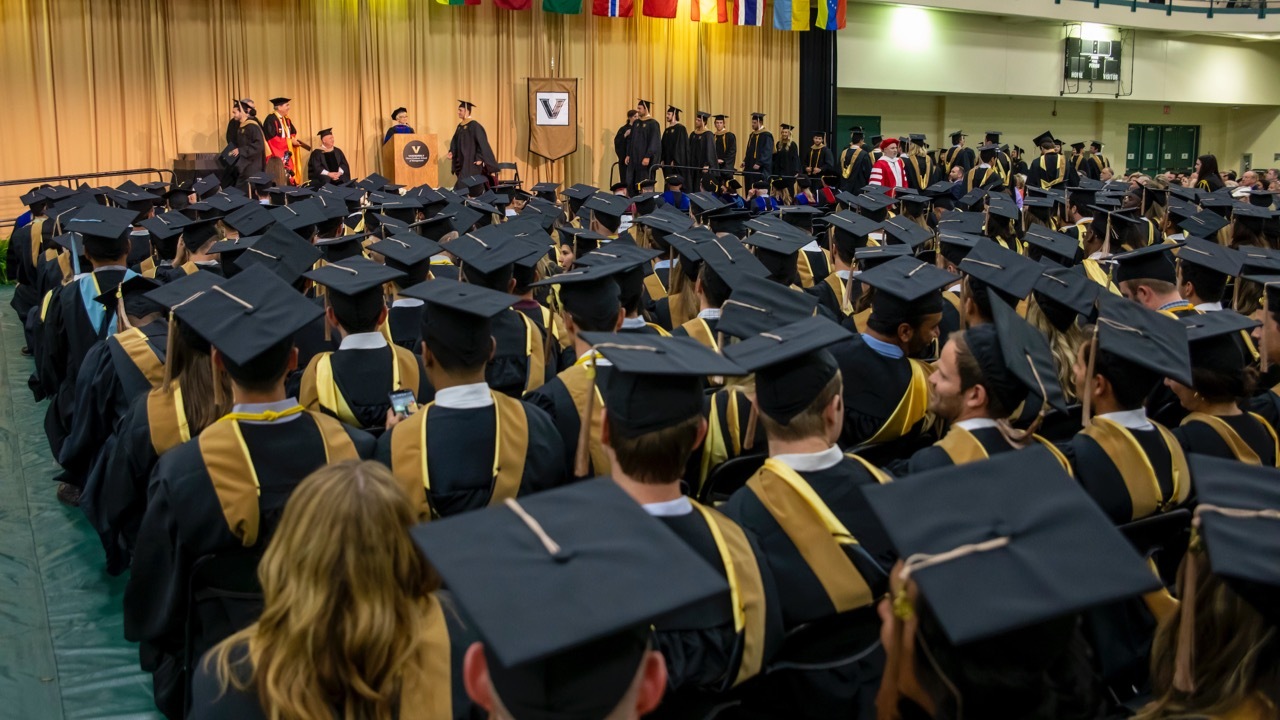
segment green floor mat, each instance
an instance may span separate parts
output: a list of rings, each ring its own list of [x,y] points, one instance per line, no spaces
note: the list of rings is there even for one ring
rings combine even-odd
[[[111,578],[106,574],[100,541],[78,509],[63,507],[55,498],[56,465],[51,458],[42,426],[46,403],[34,403],[26,382],[34,364],[18,350],[25,344],[21,326],[8,304],[14,289],[0,287],[0,366],[4,373],[4,386],[0,393],[0,719],[160,718],[152,702],[149,675],[139,670],[136,646],[123,639],[121,606],[126,577]]]

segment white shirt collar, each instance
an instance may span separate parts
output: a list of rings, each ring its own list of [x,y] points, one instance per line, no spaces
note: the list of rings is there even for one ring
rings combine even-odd
[[[848,280],[850,276],[851,270],[836,270],[835,272],[836,276],[842,280]],[[854,273],[855,276],[858,273]]]
[[[339,350],[367,350],[383,348],[387,346],[387,342],[384,336],[380,332],[353,333],[343,338],[339,346]]]
[[[1224,310],[1221,301],[1217,302],[1211,302],[1201,303],[1194,306],[1196,310],[1203,312],[1211,312]]]
[[[643,504],[642,507],[648,514],[654,517],[672,517],[688,515],[694,511],[692,505],[687,497],[682,496],[674,500],[654,503]]]
[[[398,298],[392,301],[392,307],[420,307],[424,305],[424,301],[416,298]]]
[[[829,449],[814,453],[786,454],[773,455],[773,459],[786,465],[798,472],[815,472],[831,468],[838,464],[844,459],[844,455],[839,446],[833,444]]]
[[[698,313],[697,317],[703,319],[712,319],[717,320],[721,317],[722,311],[720,308],[707,308],[702,310]]]
[[[997,421],[990,418],[972,418],[964,420],[958,421],[953,424],[954,427],[958,427],[971,432],[975,430],[998,427]]]
[[[647,322],[641,315],[636,317],[627,317],[623,319],[621,327],[622,330],[631,330],[643,328],[647,326]]]
[[[1136,430],[1150,430],[1154,429],[1154,425],[1150,422],[1144,408],[1140,408],[1132,410],[1119,411],[1101,414],[1097,416],[1114,422],[1126,428]]]
[[[662,259],[655,262],[653,266],[655,270],[669,268],[673,265],[671,259]]]
[[[487,383],[481,382],[450,387],[437,390],[435,394],[435,405],[446,408],[461,409],[472,409],[490,406],[494,404],[491,391]]]
[[[803,251],[814,252],[821,252],[821,248],[816,240],[811,241],[802,248]]]
[[[946,287],[946,291],[951,293],[958,294],[962,293],[962,282],[958,282],[953,285],[947,288]]]

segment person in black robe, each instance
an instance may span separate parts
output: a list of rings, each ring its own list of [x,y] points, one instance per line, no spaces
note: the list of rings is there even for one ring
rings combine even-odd
[[[693,130],[689,135],[687,159],[686,164],[691,168],[687,172],[687,181],[686,186],[692,191],[697,191],[701,189],[702,179],[714,171],[718,165],[716,151],[716,136],[707,126],[707,120],[711,117],[709,113],[698,111],[695,116]]]
[[[789,195],[795,195],[795,179],[803,172],[807,172],[807,168],[802,168],[801,163],[799,146],[792,138],[794,127],[788,124],[781,124],[780,129],[780,136],[773,150],[774,171],[778,178],[772,185],[777,189],[785,189]]]
[[[454,515],[557,486],[566,480],[563,443],[550,417],[535,405],[497,392],[484,381],[486,363],[493,350],[492,318],[509,310],[516,297],[475,285],[437,278],[409,289],[404,294],[426,301],[422,333],[422,361],[435,392],[435,400],[407,417],[388,415],[388,431],[379,439],[377,455],[405,485],[415,487],[415,500],[436,517]]]
[[[1014,145],[1009,153],[1011,168],[1011,175],[1022,175],[1026,176],[1029,172],[1029,166],[1023,157],[1024,151],[1021,147]]]
[[[852,127],[850,133],[850,144],[841,152],[840,161],[840,189],[847,192],[857,193],[868,184],[873,166],[871,155],[864,146],[864,132],[861,127]]]
[[[860,657],[828,669],[772,672],[745,690],[744,706],[761,715],[815,718],[871,716],[884,657],[875,646],[879,624],[874,603],[887,591],[887,572],[896,558],[885,532],[856,488],[888,482],[889,476],[866,461],[845,453],[834,443],[839,433],[842,381],[838,361],[825,349],[809,350],[814,344],[843,342],[848,332],[826,319],[814,317],[771,330],[770,337],[756,336],[725,349],[725,357],[755,372],[756,410],[767,437],[770,458],[723,507],[724,513],[756,537],[778,586],[785,630],[817,622],[840,622],[846,631],[834,643],[840,658]],[[824,518],[833,516],[843,527],[828,533]],[[855,542],[840,542],[834,532],[847,532]],[[809,564],[812,557],[827,558],[821,566]],[[815,524],[824,528],[820,534],[806,532]]]
[[[966,174],[976,165],[976,157],[974,152],[971,148],[965,147],[964,140],[967,136],[961,131],[956,131],[950,135],[952,146],[943,153],[940,164],[948,168],[960,167]]]
[[[331,128],[326,128],[319,132],[321,144],[319,148],[310,153],[308,161],[308,176],[312,185],[322,185],[326,183],[343,183],[351,179],[351,172],[349,164],[342,150],[334,145],[334,136]]]
[[[392,394],[408,390],[419,403],[431,400],[431,388],[415,353],[389,343],[380,329],[389,314],[382,288],[384,284],[400,277],[399,271],[359,256],[329,263],[303,275],[326,289],[326,322],[342,339],[336,351],[317,354],[308,362],[300,382],[299,401],[304,407],[330,415],[350,425],[379,436],[385,426]]]
[[[634,121],[639,114],[636,110],[632,109],[627,111],[627,121],[616,131],[613,142],[614,151],[617,159],[617,165],[620,176],[625,176],[626,168],[626,160],[628,149],[629,139]]]
[[[45,213],[49,200],[44,189],[37,187],[23,195],[20,200],[28,207],[32,217],[30,222],[15,229],[10,236],[6,259],[6,267],[10,280],[15,282],[17,286],[10,304],[24,323],[31,309],[39,305],[41,297],[37,292],[36,273],[37,265],[41,256],[47,248],[52,246],[54,223]]]
[[[401,233],[369,245],[368,251],[375,256],[381,256],[388,267],[402,273],[401,277],[390,282],[395,291],[391,301],[386,322],[392,341],[401,348],[417,353],[421,341],[420,326],[424,311],[424,304],[420,299],[403,296],[404,290],[427,280],[430,273],[432,257],[440,252],[440,246],[435,242],[411,233]]]
[[[715,131],[715,141],[716,159],[719,172],[717,178],[720,184],[726,183],[732,178],[737,167],[736,163],[737,155],[737,141],[736,134],[726,129],[726,122],[729,116],[721,114],[713,116],[713,120]]]
[[[826,133],[822,131],[815,131],[812,135],[813,142],[806,154],[804,171],[814,182],[816,187],[822,187],[818,183],[823,182],[832,187],[837,185],[837,170],[834,155],[826,143]]]
[[[676,175],[684,173],[683,167],[688,164],[689,150],[689,133],[680,120],[681,109],[669,105],[666,112],[666,126],[661,137],[661,146],[660,163],[664,168],[664,174]]]
[[[764,128],[764,113],[752,113],[751,125],[752,131],[747,140],[743,154],[743,162],[741,166],[744,173],[744,184],[750,184],[761,180],[769,181],[774,174],[773,156],[775,143],[772,133]]]
[[[1079,175],[1072,163],[1062,157],[1060,147],[1049,131],[1045,132],[1033,140],[1041,152],[1041,156],[1032,161],[1027,173],[1026,187],[1046,190],[1053,189],[1060,191],[1066,188],[1079,186]]]
[[[239,123],[235,145],[231,152],[235,159],[234,170],[234,184],[245,190],[248,186],[248,177],[265,171],[266,153],[266,141],[261,124],[257,117],[257,112],[251,100],[234,100],[232,113],[235,120]]]
[[[167,718],[181,718],[187,682],[183,654],[197,656],[239,627],[197,627],[195,637],[187,638],[188,593],[196,560],[213,554],[261,557],[292,491],[314,469],[331,462],[372,457],[375,439],[318,412],[308,411],[285,393],[284,377],[298,363],[293,333],[323,313],[267,268],[251,267],[211,291],[175,309],[178,320],[211,343],[214,367],[230,376],[233,412],[204,429],[200,435],[164,454],[153,471],[124,602],[125,638],[140,643],[141,668],[153,674],[156,705]]]
[[[646,100],[639,100],[636,107],[637,115],[632,122],[630,134],[627,140],[627,147],[624,162],[625,171],[623,176],[629,193],[633,195],[640,193],[639,185],[642,180],[652,180],[654,170],[661,158],[661,146],[662,130],[658,122],[651,114],[651,103]]]
[[[451,161],[451,170],[461,185],[464,178],[478,175],[487,177],[491,185],[498,171],[497,162],[483,126],[470,118],[475,105],[466,101],[459,101],[457,112],[459,123],[451,140],[448,155]]]

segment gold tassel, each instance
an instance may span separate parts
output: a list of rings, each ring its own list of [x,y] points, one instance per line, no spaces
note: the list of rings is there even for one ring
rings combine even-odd
[[[1269,354],[1268,350],[1269,346],[1268,336],[1270,336],[1269,327],[1274,320],[1271,315],[1269,307],[1269,295],[1268,288],[1271,286],[1271,282],[1263,285],[1262,304],[1263,311],[1262,326],[1262,346],[1260,349],[1260,364],[1261,372],[1265,374],[1269,369]]]
[[[960,308],[959,312],[961,329],[967,329],[968,325],[967,318],[967,301],[970,297],[969,292],[969,284],[968,275],[962,277],[961,287]]]
[[[221,373],[211,352],[210,359],[212,374],[212,382],[214,393],[214,402],[216,407],[221,408],[225,405],[226,401],[222,386],[221,377]]]
[[[757,403],[753,397],[746,430],[746,435],[743,442],[743,450],[749,450],[753,449],[757,430],[758,414]]]
[[[1083,426],[1088,427],[1092,421],[1092,394],[1094,387],[1095,368],[1098,349],[1098,328],[1095,327],[1094,333],[1089,344],[1089,357],[1086,370],[1086,379],[1082,404],[1082,414]]]
[[[164,378],[163,387],[168,390],[173,380],[173,358],[176,344],[177,330],[175,312],[171,310],[169,314],[169,321],[167,330],[166,345],[166,354],[164,364]]]
[[[580,428],[574,468],[574,475],[578,478],[586,478],[590,472],[590,459],[591,425],[593,421],[596,390],[596,365],[594,351],[592,355],[588,369],[591,380],[585,407],[580,417]]]
[[[1194,673],[1195,631],[1195,618],[1197,594],[1196,586],[1198,579],[1201,549],[1197,523],[1193,522],[1191,543],[1180,571],[1179,584],[1181,598],[1180,617],[1173,684],[1176,689],[1189,694],[1194,692],[1196,688]]]
[[[328,317],[327,317],[330,304],[328,293],[324,293],[324,302],[326,311],[326,315],[324,325],[324,341],[327,343],[331,342],[332,336],[331,326]]]

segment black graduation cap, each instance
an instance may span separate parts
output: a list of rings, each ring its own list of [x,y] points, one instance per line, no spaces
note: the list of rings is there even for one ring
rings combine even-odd
[[[762,112],[752,112],[750,117],[754,120],[764,120],[766,114]]]
[[[935,197],[950,195],[954,184],[948,180],[936,182],[924,189],[923,193],[931,197]]]
[[[148,293],[161,287],[160,283],[152,279],[139,275],[134,275],[95,297],[94,300],[106,307],[109,311],[114,312],[122,301],[127,315],[135,317],[142,317],[155,313],[163,312],[164,308],[147,296]]]
[[[1169,377],[1187,386],[1193,386],[1186,330],[1176,319],[1148,309],[1132,301],[1104,292],[1099,295],[1098,342],[1100,348],[1157,374]]]
[[[465,264],[486,275],[498,272],[515,264],[517,260],[528,254],[527,246],[513,237],[505,223],[460,235],[455,239],[441,245],[442,249],[452,254]]]
[[[205,218],[191,223],[183,229],[182,238],[183,245],[193,252],[198,250],[212,239],[217,236],[216,218]]]
[[[909,318],[919,315],[942,312],[942,300],[938,290],[957,281],[952,274],[914,258],[905,256],[893,259],[858,275],[858,281],[878,290],[872,298],[872,313],[884,319],[905,321]]]
[[[292,231],[300,231],[322,223],[325,219],[318,203],[313,203],[308,200],[294,204],[277,207],[269,211],[273,220],[279,225]]]
[[[366,250],[383,256],[389,266],[404,272],[411,272],[415,266],[429,262],[433,256],[441,252],[442,248],[438,243],[412,233],[392,235],[370,245]]]
[[[1016,204],[1011,200],[997,200],[996,198],[1007,197],[1002,195],[993,195],[988,206],[988,211],[990,215],[1004,218],[1008,220],[1016,220],[1020,215],[1020,211]]]
[[[1006,294],[1011,298],[1022,299],[1029,295],[1041,273],[1041,266],[1033,260],[1006,249],[994,242],[979,243],[958,265],[961,271]]]
[[[1273,468],[1249,466],[1234,460],[1195,454],[1188,457],[1199,503],[1196,513],[1200,538],[1214,574],[1220,577],[1274,626],[1280,626],[1280,565],[1274,561],[1280,554],[1280,520],[1275,514],[1280,507],[1280,472]]]
[[[321,252],[297,234],[280,224],[276,224],[266,231],[257,241],[235,260],[235,266],[244,271],[257,265],[264,265],[287,283],[292,284],[321,258]]]
[[[1078,141],[1069,145],[1076,150],[1081,150],[1085,147],[1085,143],[1082,141]]]
[[[547,285],[560,285],[559,295],[563,306],[572,314],[604,322],[616,315],[620,307],[620,288],[613,275],[626,271],[627,265],[620,263],[604,263],[579,267],[532,283],[531,287]]]
[[[1252,360],[1240,337],[1241,331],[1250,331],[1261,323],[1234,311],[1224,310],[1220,311],[1185,316],[1178,319],[1186,327],[1191,363],[1194,368],[1212,370],[1224,373],[1240,374]]]
[[[1051,210],[1056,204],[1060,204],[1063,200],[1059,197],[1043,197],[1028,195],[1023,200],[1023,208],[1029,208]]]
[[[947,230],[938,233],[939,251],[948,261],[957,266],[971,250],[989,239],[983,236]]]
[[[979,213],[984,206],[985,201],[989,193],[986,189],[980,187],[976,187],[965,194],[956,201],[958,205],[969,210],[973,210],[976,208]]]
[[[239,257],[239,255],[257,243],[261,236],[257,235],[245,236],[243,235],[236,238],[225,238],[213,244],[205,252],[205,254],[212,255],[218,255],[231,253],[231,255],[221,259],[225,261],[229,261]]]
[[[875,267],[898,257],[909,256],[913,255],[912,250],[909,246],[902,244],[888,244],[890,245],[862,247],[856,250],[854,256],[859,268],[864,271]]]
[[[347,296],[354,296],[371,290],[380,289],[385,283],[395,281],[405,277],[403,272],[358,256],[334,262],[330,262],[320,268],[304,273],[304,276],[323,286],[329,288],[331,292]]]
[[[41,203],[46,203],[50,200],[42,187],[37,187],[20,196],[20,201],[23,205],[32,206]]]
[[[469,112],[473,111],[475,107],[473,103],[465,100],[459,100],[459,108],[465,108]]]
[[[1231,210],[1238,204],[1228,190],[1224,192],[1201,193],[1199,202],[1201,206],[1206,209],[1214,209],[1224,211],[1219,213],[1225,216],[1231,216]]]
[[[767,229],[756,229],[753,225],[753,232],[741,241],[747,245],[769,252],[784,256],[792,256],[812,240],[809,236],[796,233],[790,233],[771,226]],[[764,218],[757,218],[743,224],[751,226],[753,223],[757,223]]]
[[[205,201],[210,207],[219,212],[225,214],[229,213],[247,205],[256,204],[254,201],[243,195],[226,193],[221,191],[210,196]]]
[[[131,230],[133,221],[137,215],[135,211],[108,207],[96,204],[91,204],[83,207],[68,220],[61,222],[62,228],[67,234],[74,233],[81,235],[86,248],[93,247],[109,254],[118,250],[115,246],[125,240]]]
[[[579,183],[571,186],[562,191],[562,195],[574,200],[585,201],[597,192],[597,188],[589,185]]]
[[[515,718],[605,717],[630,689],[648,643],[652,620],[683,608],[727,595],[726,580],[662,522],[650,516],[611,479],[601,478],[544,492],[478,511],[419,525],[410,531],[482,638],[495,691]]]
[[[631,204],[631,200],[625,196],[597,193],[588,199],[583,206],[589,210],[616,218],[620,218]]]
[[[700,192],[688,193],[687,196],[692,204],[695,213],[702,215],[718,210],[727,206],[728,204],[721,200],[713,193],[702,191]]]
[[[992,301],[993,323],[969,328],[965,337],[971,351],[977,359],[986,385],[1008,411],[1012,412],[1031,395],[1053,408],[1063,411],[1067,410],[1067,403],[1058,379],[1055,363],[1046,336],[1017,314],[1014,308],[1000,300]]]
[[[170,310],[186,302],[196,296],[206,293],[211,290],[213,286],[222,284],[226,280],[215,272],[195,272],[173,280],[150,290],[146,293],[146,297],[166,310]]]
[[[1179,221],[1177,225],[1191,237],[1209,238],[1214,236],[1218,231],[1228,225],[1229,221],[1221,215],[1210,210],[1204,210]]]
[[[350,258],[363,256],[363,240],[374,235],[370,232],[362,234],[344,235],[327,238],[318,238],[313,245],[322,251],[323,259],[329,263],[337,262]]]
[[[245,181],[250,185],[257,187],[267,187],[271,186],[275,183],[270,176],[264,173],[256,173],[245,178]]]
[[[1039,447],[996,456],[980,463],[927,472],[862,491],[900,557],[909,558],[904,569],[914,581],[951,643],[957,646],[997,636],[1103,604],[1159,589],[1160,583],[1133,548],[1048,450]],[[1025,654],[1039,648],[1016,648]]]
[[[189,302],[174,308],[177,317],[237,365],[244,365],[275,345],[291,337],[299,330],[324,313],[321,308],[296,291],[276,274],[264,267],[244,267],[241,272]]]
[[[148,218],[142,222],[141,226],[147,229],[157,240],[164,241],[175,237],[181,233],[186,226],[190,225],[192,221],[184,215],[178,212],[168,212]]]
[[[1110,258],[1115,264],[1112,280],[1118,284],[1127,280],[1142,279],[1162,280],[1171,283],[1176,282],[1176,268],[1170,250],[1181,246],[1181,243],[1162,243],[1115,255]]]
[[[873,213],[883,211],[895,204],[896,200],[886,194],[874,193],[864,193],[854,198],[854,204],[862,210]]]
[[[714,237],[696,244],[697,253],[701,259],[711,269],[715,279],[708,278],[713,283],[717,278],[731,289],[737,286],[743,276],[767,278],[770,272],[762,262],[753,255],[735,238]]]
[[[910,205],[917,209],[923,209],[924,206],[932,203],[932,198],[922,194],[917,194],[912,190],[903,190],[897,194],[896,200],[901,203]]]
[[[745,339],[813,316],[819,299],[813,294],[794,290],[775,282],[750,274],[740,274],[734,281],[730,298],[723,303],[721,316],[716,325],[716,330],[728,336]]]
[[[1076,268],[1056,267],[1045,267],[1036,282],[1034,292],[1043,309],[1046,302],[1053,303],[1071,311],[1070,321],[1074,322],[1076,314],[1088,318],[1092,315],[1099,294],[1103,291],[1103,287]],[[1056,317],[1051,309],[1045,309],[1051,321]],[[1069,326],[1070,322],[1064,322],[1063,326]]]
[[[484,287],[447,278],[437,278],[420,283],[402,291],[401,296],[423,300],[427,305],[422,324],[423,339],[433,351],[447,350],[469,365],[481,365],[489,358],[492,346],[491,319],[511,306],[519,298]]]
[[[589,332],[582,335],[583,340],[612,363],[614,368],[602,392],[611,433],[630,438],[662,430],[700,416],[703,408],[703,385],[705,377],[747,375],[746,371],[720,354],[689,337],[665,337],[654,335]]]
[[[1213,242],[1198,238],[1187,238],[1181,245],[1177,255],[1179,261],[1197,266],[1225,276],[1233,277],[1240,273],[1243,262],[1243,257],[1239,251]]]
[[[602,241],[608,240],[606,236],[591,230],[566,226],[557,228],[560,245],[572,245],[576,255],[591,251],[598,247]]]
[[[1069,267],[1075,264],[1081,253],[1078,241],[1070,236],[1052,230],[1042,225],[1031,225],[1027,229],[1024,239],[1028,244],[1038,249],[1041,253],[1061,265]]]
[[[541,182],[532,186],[531,191],[536,194],[541,195],[554,195],[560,186],[560,183],[548,182]]]
[[[220,189],[220,182],[215,175],[210,174],[195,181],[192,186],[192,191],[199,199],[205,199]]]
[[[725,356],[756,375],[756,403],[760,410],[774,421],[785,424],[808,407],[839,370],[836,360],[823,348],[850,338],[850,332],[824,317],[814,316],[756,335],[724,348]]]
[[[291,101],[290,98],[281,97],[277,97],[270,100],[273,106],[278,106],[282,105]]]
[[[952,211],[944,214],[938,219],[938,228],[939,232],[981,235],[985,224],[985,218],[981,212],[970,212]]]
[[[1261,233],[1267,222],[1277,215],[1265,205],[1247,204],[1238,204],[1233,213],[1234,220],[1251,228],[1257,232]]]

